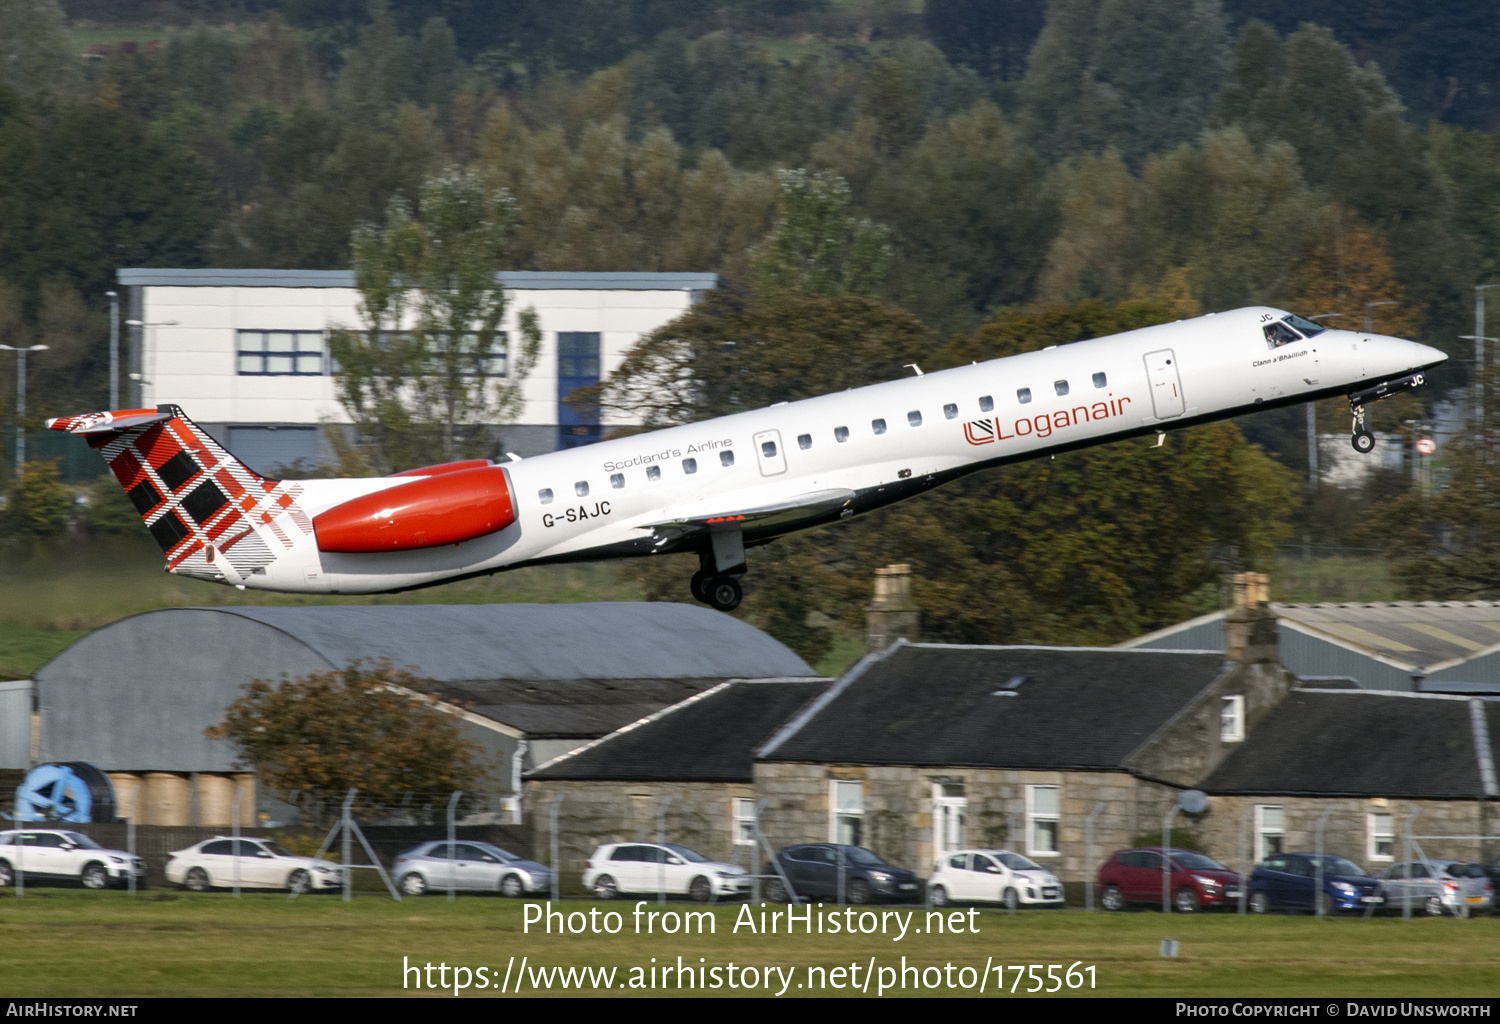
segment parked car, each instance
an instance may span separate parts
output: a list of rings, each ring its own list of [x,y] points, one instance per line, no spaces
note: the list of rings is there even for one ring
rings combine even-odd
[[[440,840],[421,844],[398,855],[393,864],[393,872],[404,895],[419,896],[431,890],[446,890],[451,882],[455,890],[497,892],[508,897],[519,897],[529,893],[550,891],[552,877],[550,869],[539,863],[525,859],[491,844],[479,842],[455,842],[450,850],[448,841]]]
[[[125,851],[106,849],[82,833],[66,830],[36,829],[20,829],[0,832],[0,888],[14,885],[17,867],[22,872],[23,880],[76,880],[89,889],[101,889],[114,885],[127,886],[132,870],[138,879],[145,877],[144,862]]]
[[[977,849],[945,853],[927,882],[928,897],[934,906],[943,906],[953,901],[968,901],[1010,903],[1013,899],[1017,904],[1059,906],[1064,902],[1063,886],[1053,873],[1020,854],[1005,850]]]
[[[307,891],[339,887],[342,882],[342,867],[317,858],[296,856],[273,840],[217,836],[168,854],[165,875],[168,881],[196,892],[205,892],[215,887],[272,888]]]
[[[711,861],[695,851],[676,844],[630,843],[601,844],[590,856],[583,877],[583,886],[592,890],[602,899],[611,899],[623,894],[649,894],[661,891],[675,895],[687,895],[701,903],[717,898],[747,895],[751,887],[750,875],[743,867]]]
[[[1402,910],[1409,899],[1413,911],[1434,916],[1442,914],[1445,908],[1456,913],[1462,910],[1490,910],[1493,906],[1494,886],[1485,869],[1477,863],[1452,860],[1424,860],[1392,864],[1381,875],[1386,897],[1386,908],[1393,911]]]
[[[775,865],[767,862],[762,874],[778,876],[767,880],[765,890],[767,897],[773,901],[786,902],[791,898],[780,877],[785,874],[798,898],[838,898],[840,866],[842,861],[844,897],[849,904],[861,904],[879,900],[914,900],[921,897],[921,883],[913,872],[889,864],[876,854],[862,847],[827,843],[817,843],[784,848],[776,854]]]
[[[1324,914],[1340,910],[1379,909],[1387,904],[1382,881],[1371,876],[1360,866],[1342,857],[1322,854],[1322,890],[1314,896],[1317,885],[1317,855],[1310,853],[1281,853],[1270,856],[1255,867],[1250,880],[1249,907],[1254,913],[1266,913],[1273,909],[1315,911],[1320,903]]]
[[[1180,913],[1225,906],[1238,900],[1241,894],[1242,879],[1239,875],[1206,855],[1178,848],[1165,850],[1170,858],[1168,886],[1173,909]],[[1108,910],[1122,910],[1130,903],[1146,903],[1161,906],[1163,891],[1163,847],[1150,847],[1117,851],[1100,867],[1098,878],[1102,905]]]

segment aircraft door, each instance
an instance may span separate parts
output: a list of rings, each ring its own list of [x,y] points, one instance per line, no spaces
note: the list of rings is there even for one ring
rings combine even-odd
[[[769,430],[754,434],[753,442],[761,474],[767,476],[777,475],[786,472],[787,466],[778,430]]]
[[[1155,414],[1158,419],[1166,419],[1180,415],[1186,410],[1178,370],[1173,350],[1168,349],[1147,353],[1144,357],[1150,383]]]

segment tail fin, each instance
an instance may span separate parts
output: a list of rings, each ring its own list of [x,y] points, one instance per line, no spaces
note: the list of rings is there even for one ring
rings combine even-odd
[[[273,548],[291,549],[296,531],[312,536],[312,522],[297,502],[301,486],[263,478],[238,460],[173,405],[162,405],[157,408],[96,413],[48,420],[47,427],[83,436],[91,447],[100,451],[166,556],[168,571],[213,581],[238,584],[250,575],[261,573],[278,557]]]

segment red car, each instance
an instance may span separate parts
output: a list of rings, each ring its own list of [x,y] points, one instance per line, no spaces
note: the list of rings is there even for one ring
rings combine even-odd
[[[1169,887],[1173,909],[1182,914],[1233,903],[1240,899],[1242,877],[1205,855],[1176,848],[1167,851],[1171,859]],[[1106,910],[1122,910],[1130,902],[1161,904],[1163,890],[1162,847],[1117,851],[1100,867],[1098,880]]]

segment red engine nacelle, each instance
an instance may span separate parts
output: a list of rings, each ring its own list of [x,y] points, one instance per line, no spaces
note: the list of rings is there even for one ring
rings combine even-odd
[[[417,468],[390,474],[393,477],[428,477],[477,468],[487,467],[493,464],[489,459],[471,459]]]
[[[325,552],[362,553],[419,549],[463,542],[501,530],[515,521],[517,512],[504,468],[482,463],[474,468],[458,469],[406,483],[341,504],[313,518],[319,548]]]

